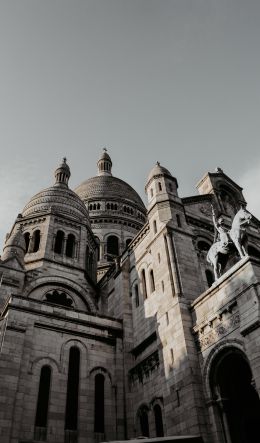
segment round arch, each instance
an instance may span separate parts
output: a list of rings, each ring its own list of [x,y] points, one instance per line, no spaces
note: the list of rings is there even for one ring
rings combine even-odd
[[[96,313],[97,309],[93,301],[90,297],[86,290],[79,285],[73,281],[69,279],[64,280],[64,279],[58,276],[56,277],[41,277],[31,282],[27,287],[25,293],[25,297],[30,298],[31,293],[37,288],[40,287],[53,284],[55,286],[59,285],[70,290],[74,291],[84,303],[88,311]]]
[[[41,367],[46,365],[51,367],[51,369],[52,369],[56,368],[57,372],[61,372],[61,368],[59,363],[53,358],[48,356],[49,357],[39,357],[35,359],[35,360],[31,362],[30,367],[27,373],[34,374],[34,372],[40,369]]]
[[[63,373],[67,372],[69,357],[69,351],[71,347],[77,347],[82,355],[82,364],[81,362],[82,368],[82,374],[86,375],[82,378],[86,378],[87,371],[88,355],[88,349],[86,345],[80,340],[76,339],[69,339],[63,343],[61,347],[60,356],[60,363]]]
[[[101,374],[108,378],[111,384],[111,386],[113,385],[112,381],[112,377],[110,373],[106,368],[101,366],[96,366],[98,367],[93,367],[89,372],[89,376],[94,377],[98,374]]]
[[[214,411],[215,421],[219,423],[219,430],[225,441],[232,443],[250,443],[254,440],[254,436],[259,435],[260,419],[260,399],[252,383],[252,371],[247,357],[243,350],[237,346],[232,345],[223,347],[213,356],[208,374],[208,380],[212,403],[214,406]]]
[[[233,348],[237,349],[242,352],[244,353],[244,346],[242,341],[237,339],[232,340],[227,339],[225,340],[215,346],[210,352],[205,361],[203,368],[203,374],[204,386],[207,399],[209,400],[211,399],[211,395],[210,382],[209,377],[211,368],[214,361],[217,357],[219,353],[226,349]]]
[[[150,410],[149,406],[145,403],[141,403],[138,407],[135,416],[135,426],[136,436],[139,437],[149,437],[150,435],[150,425],[149,420]]]

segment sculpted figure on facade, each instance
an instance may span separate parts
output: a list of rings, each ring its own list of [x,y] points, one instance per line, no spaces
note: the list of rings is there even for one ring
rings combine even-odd
[[[217,235],[213,244],[209,250],[207,256],[207,261],[213,265],[214,270],[215,280],[217,280],[222,274],[230,252],[230,248],[233,243],[241,258],[248,255],[244,247],[243,242],[246,227],[250,222],[252,216],[246,209],[243,205],[236,214],[233,219],[232,226],[230,232],[224,225],[224,220],[221,216],[217,221],[213,205],[212,207],[212,213],[213,223],[215,227]],[[220,254],[228,256],[224,260],[220,258],[221,256]]]

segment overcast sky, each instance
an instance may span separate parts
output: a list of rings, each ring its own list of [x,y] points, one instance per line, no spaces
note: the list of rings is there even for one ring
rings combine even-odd
[[[102,147],[107,146],[113,161],[113,174],[127,181],[144,197],[145,178],[157,159],[178,178],[180,196],[196,194],[195,185],[206,171],[213,171],[217,165],[244,188],[249,210],[260,218],[259,180],[260,176],[260,0],[0,0],[0,147],[1,151],[0,172],[0,243],[11,228],[13,221],[33,194],[53,183],[53,171],[63,156],[67,156],[72,175],[69,185],[73,188],[85,179],[96,174],[96,162]]]

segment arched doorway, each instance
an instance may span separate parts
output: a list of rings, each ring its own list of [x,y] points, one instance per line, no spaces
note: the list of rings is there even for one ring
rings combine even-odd
[[[245,356],[240,350],[234,348],[230,348],[224,351],[216,357],[211,370],[210,379],[211,388],[222,426],[223,442],[228,443],[251,443],[255,441],[255,436],[259,435],[260,425],[260,402],[259,397],[252,383],[252,373],[248,362]]]

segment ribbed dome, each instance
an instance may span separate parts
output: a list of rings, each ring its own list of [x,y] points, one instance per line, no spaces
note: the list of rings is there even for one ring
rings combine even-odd
[[[146,212],[145,206],[141,199],[137,193],[132,187],[122,180],[112,176],[103,175],[99,176],[93,177],[85,181],[76,188],[75,191],[83,201],[98,199],[124,200],[127,203],[132,203],[138,206],[138,207],[142,212]]]
[[[74,218],[79,221],[89,221],[88,212],[84,204],[80,199],[77,194],[68,188],[61,187],[53,186],[45,189],[33,196],[26,206],[24,208],[22,212],[23,217],[25,217],[52,210],[54,212],[58,214],[64,214]]]

